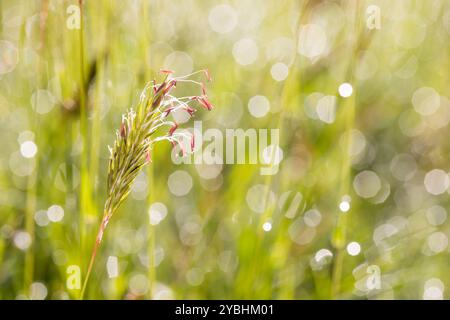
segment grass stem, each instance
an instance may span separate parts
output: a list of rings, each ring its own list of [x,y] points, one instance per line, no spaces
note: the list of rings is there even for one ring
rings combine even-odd
[[[84,296],[90,276],[97,254],[98,250],[100,246],[103,235],[111,215],[109,211],[105,210],[105,212],[103,216],[102,221],[100,225],[92,251],[90,260],[85,278],[83,284],[80,296],[80,300],[81,300],[85,297]]]

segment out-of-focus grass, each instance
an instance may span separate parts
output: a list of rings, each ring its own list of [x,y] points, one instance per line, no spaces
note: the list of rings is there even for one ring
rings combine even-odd
[[[169,145],[157,145],[152,164],[137,180],[130,197],[111,222],[104,238],[86,298],[269,298],[300,299],[355,298],[424,298],[448,296],[448,224],[445,219],[449,206],[449,133],[450,7],[447,1],[223,1],[84,1],[82,30],[67,28],[67,8],[78,1],[2,1],[0,5],[0,129],[2,140],[0,161],[0,298],[78,298],[79,291],[66,288],[67,266],[79,264],[84,275],[105,199],[108,150],[123,111],[137,102],[139,90],[163,68],[171,68],[182,74],[207,67],[215,79],[207,91],[216,107],[210,114],[198,113],[204,129],[255,128],[279,128],[283,160],[276,176],[260,176],[261,165],[196,166],[172,164]],[[179,170],[189,174],[193,185],[185,196],[176,196],[171,192],[170,175]],[[248,108],[250,98],[263,94],[270,103],[270,111],[262,118],[253,117]],[[366,10],[371,3],[381,9],[381,29],[368,30]],[[168,209],[165,218],[156,225],[149,224],[149,207],[160,202]],[[367,289],[368,266],[377,266],[381,272],[381,288]],[[271,74],[272,67],[280,62],[289,68],[287,78],[277,82]],[[38,146],[37,154],[27,159],[19,149],[29,139]],[[118,257],[118,276],[109,278],[106,266],[109,257]],[[338,88],[344,81],[353,85],[353,95],[348,98],[339,97]],[[342,213],[338,206],[346,195],[351,199],[349,212]],[[350,242],[357,242],[362,250],[353,257],[346,248]],[[335,96],[335,117],[325,102],[324,95]],[[239,40],[250,39],[251,46],[239,52]],[[267,203],[262,212],[254,212],[259,203]],[[307,34],[305,26],[316,28],[317,33]],[[314,58],[306,57],[315,50],[319,52]],[[270,223],[270,231],[263,230],[264,223]],[[187,185],[190,180],[171,182]],[[259,186],[256,199],[251,193]],[[65,213],[59,221],[60,207]],[[242,59],[252,61],[242,66]]]

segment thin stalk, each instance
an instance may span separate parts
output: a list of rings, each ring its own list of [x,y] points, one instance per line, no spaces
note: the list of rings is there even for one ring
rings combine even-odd
[[[97,68],[95,90],[94,102],[92,105],[92,120],[91,134],[90,157],[89,162],[90,166],[89,170],[92,177],[96,177],[98,172],[100,160],[101,124],[101,109],[100,107],[104,99],[102,92],[105,76],[106,58],[109,48],[105,41],[108,37],[109,30],[108,28],[109,10],[100,11],[105,15],[104,19],[100,19],[99,24],[96,30],[97,36],[99,43],[96,68]],[[97,188],[95,186],[92,193],[93,203],[96,203],[98,192]],[[101,4],[103,7],[108,5],[102,2]],[[96,211],[96,217],[97,215],[97,209]]]
[[[90,207],[88,205],[90,189],[89,169],[87,164],[88,156],[87,118],[86,99],[85,81],[84,40],[84,19],[83,0],[79,0],[80,14],[79,45],[79,66],[80,70],[79,77],[80,103],[80,130],[82,138],[82,145],[80,171],[81,171],[80,196],[79,230],[80,234],[80,254],[79,261],[81,267],[83,265],[83,261],[85,242],[84,238],[85,234],[85,216]]]
[[[97,61],[97,70],[94,101],[92,111],[93,117],[93,121],[91,129],[90,160],[89,159],[90,166],[88,169],[85,161],[86,167],[86,171],[88,170],[88,177],[96,177],[99,166],[99,155],[101,136],[100,132],[101,116],[100,106],[103,99],[101,95],[105,64],[105,53],[109,49],[105,47],[104,40],[107,37],[103,34],[99,37],[99,41],[101,41],[99,57]],[[83,299],[87,285],[95,260],[100,245],[99,234],[105,230],[99,229],[89,263],[87,271],[80,296],[80,299]],[[85,193],[82,199],[85,209],[89,208],[95,211],[95,216],[97,212],[97,208],[93,206],[88,206],[85,202],[93,200],[94,202],[97,195],[97,189],[94,185],[94,189],[86,189],[90,192]],[[84,256],[85,249],[83,234],[81,237],[81,248],[82,256]],[[82,60],[83,70],[82,79],[84,84],[84,57]],[[81,221],[80,226],[80,230],[82,230],[85,221]],[[102,29],[107,31],[108,30],[105,25],[101,25]],[[79,42],[84,43],[83,37]],[[83,50],[80,55],[84,56]],[[106,216],[105,212],[102,219]],[[83,92],[83,96],[87,93]],[[84,188],[88,185],[84,184]],[[85,113],[85,120],[87,115]],[[85,128],[86,132],[89,130]],[[80,218],[83,220],[84,216]],[[101,226],[103,226],[103,220]]]
[[[343,214],[338,211],[337,215],[335,228],[333,234],[332,243],[336,251],[336,257],[332,269],[331,298],[336,298],[340,293],[344,261],[344,250],[347,239],[348,217],[350,212]],[[348,151],[352,143],[350,131],[354,126],[355,118],[355,91],[352,96],[344,103],[345,107],[342,109],[347,110],[345,117],[345,135],[343,160],[342,163],[340,180],[341,184],[340,189],[340,195],[348,194],[350,182],[351,168],[351,159]],[[351,46],[353,60],[352,58],[348,67],[346,77],[346,81],[353,83],[353,73],[357,57],[358,39],[356,36]],[[353,10],[354,24],[352,33],[357,34],[358,30],[358,3],[355,1],[350,3],[350,9]]]
[[[254,244],[253,257],[251,264],[252,264],[249,271],[253,274],[260,274],[257,269],[264,267],[258,257],[260,252],[263,248],[262,243],[264,236],[264,232],[262,228],[263,223],[273,214],[274,206],[269,204],[270,188],[273,184],[274,175],[266,175],[264,181],[264,185],[267,186],[261,198],[264,204],[263,207],[265,209],[258,219],[258,227],[256,237]],[[291,81],[293,81],[295,74],[290,74],[288,78],[282,86],[280,97],[281,109],[277,119],[275,128],[280,129],[280,146],[282,140],[284,127],[283,123],[285,120],[285,113],[287,94]],[[296,31],[294,37],[294,41],[297,47],[298,37],[298,33],[305,8],[305,2],[299,7],[300,15],[296,23]],[[252,296],[253,277],[249,276],[247,279],[249,285],[248,287],[247,298]],[[296,54],[289,63],[289,67],[292,69],[295,65],[297,58]],[[270,160],[273,161],[273,153]]]
[[[98,250],[100,246],[103,235],[110,218],[112,215],[111,211],[108,210],[110,209],[106,209],[103,216],[102,221],[99,228],[93,248],[89,264],[85,278],[83,284],[80,296],[81,301],[84,297],[85,292],[95,260]]]
[[[281,144],[284,129],[287,127],[283,123],[285,120],[286,102],[288,89],[290,84],[293,80],[296,75],[291,73],[282,86],[280,98],[281,109],[278,116],[275,128],[278,128],[280,131],[280,135],[279,139]],[[262,198],[264,202],[264,208],[267,208],[260,217],[259,220],[259,225],[262,225],[267,218],[272,215],[272,208],[268,208],[268,203],[270,192],[270,187],[273,183],[274,175],[266,175],[264,184],[269,187],[266,188]],[[295,48],[298,44],[299,30],[302,18],[305,8],[305,3],[303,3],[299,10],[300,11],[300,15],[296,23],[296,31],[294,35]],[[289,64],[289,68],[293,69],[297,60],[297,54],[292,59]],[[262,228],[257,228],[260,235],[264,234],[263,233]],[[274,153],[270,157],[270,164],[273,161]]]
[[[34,278],[34,252],[33,248],[35,245],[35,236],[34,213],[36,209],[37,178],[39,166],[39,156],[36,155],[35,169],[28,178],[27,183],[27,191],[25,215],[25,229],[32,240],[32,244],[25,254],[24,269],[24,291],[27,292]],[[48,0],[42,1],[40,28],[40,44],[39,51],[41,51],[41,55],[43,55],[45,37],[46,25],[48,10]],[[33,121],[32,119],[36,142],[39,146],[40,126],[40,120],[38,115],[34,112],[32,113]],[[42,70],[41,63],[37,63],[38,84],[40,83],[40,79],[39,75],[43,74]],[[38,101],[38,97],[36,93],[34,102],[37,107]]]
[[[148,258],[148,270],[147,274],[148,288],[147,298],[152,300],[152,296],[155,280],[156,282],[156,270],[154,261],[156,240],[156,227],[148,223],[148,246],[147,250]],[[148,79],[150,78],[151,68],[149,48],[151,31],[150,33],[149,28],[150,24],[146,23],[149,21],[148,3],[144,2],[142,4],[142,11],[144,24],[142,29],[143,31],[142,45],[144,60],[145,58],[145,78]],[[154,173],[153,166],[148,166],[147,171],[148,177],[149,195],[147,199],[148,205],[148,209],[153,201],[154,179]]]
[[[151,224],[148,219],[148,250],[147,255],[148,253],[148,271],[147,275],[148,285],[148,289],[147,298],[152,300],[152,294],[154,286],[156,279],[156,270],[154,260],[155,255],[156,233],[156,227]],[[147,172],[148,174],[148,181],[149,195],[147,199],[148,201],[148,210],[153,201],[154,179],[154,173],[153,166],[148,166]]]

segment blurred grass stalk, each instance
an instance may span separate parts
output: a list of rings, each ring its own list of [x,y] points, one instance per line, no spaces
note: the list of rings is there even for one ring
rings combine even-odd
[[[336,251],[336,257],[333,264],[332,279],[331,298],[336,298],[340,294],[340,290],[343,267],[345,250],[345,246],[347,239],[347,229],[350,212],[344,213],[337,211],[336,224],[332,237],[332,244]],[[350,156],[348,151],[351,146],[352,140],[350,133],[350,131],[353,127],[355,114],[355,103],[354,94],[347,100],[343,100],[342,107],[346,110],[345,115],[345,128],[344,145],[343,152],[344,152],[341,171],[340,182],[340,195],[342,196],[348,194],[349,190],[351,170]]]
[[[94,58],[95,62],[91,68],[95,68],[95,75],[91,107],[91,117],[89,117],[88,110],[88,94],[86,91],[86,79],[85,75],[86,69],[85,38],[83,29],[86,28],[85,19],[85,10],[81,10],[81,16],[79,37],[80,61],[80,87],[82,90],[80,93],[80,107],[81,111],[80,120],[80,126],[82,134],[83,144],[83,148],[81,158],[81,167],[80,228],[80,265],[84,266],[83,258],[90,254],[86,245],[91,239],[91,225],[97,225],[99,214],[99,210],[96,205],[99,201],[98,194],[98,179],[100,159],[101,137],[101,105],[105,102],[103,93],[105,80],[105,71],[109,47],[106,42],[108,32],[109,10],[105,9],[109,7],[105,1],[99,1],[94,3],[90,3],[89,17],[91,21],[91,27],[95,35],[95,44],[93,48],[95,54]],[[83,0],[79,0],[80,9],[83,4]],[[98,12],[103,13],[99,20]],[[89,119],[91,119],[91,124],[89,128]]]
[[[35,161],[35,168],[28,177],[25,210],[25,231],[29,234],[31,241],[31,245],[28,249],[25,254],[23,282],[23,290],[25,295],[29,294],[30,287],[34,278],[34,254],[36,245],[34,213],[36,212],[37,194],[37,179],[39,171],[39,152]],[[48,14],[48,0],[42,0],[40,10],[41,14],[40,18],[39,31],[40,38],[39,55],[41,58],[45,55],[46,31],[46,25]],[[31,130],[35,135],[35,143],[40,147],[40,120],[39,115],[35,112],[31,110],[30,115],[32,126]],[[42,63],[37,63],[36,66],[37,88],[40,88],[42,82],[41,78],[44,73],[42,69]],[[38,107],[39,99],[36,93],[34,103],[37,109]],[[21,38],[23,47],[25,39]]]
[[[156,226],[153,226],[150,222],[150,207],[153,202],[154,196],[153,194],[154,190],[154,171],[153,166],[147,166],[148,193],[147,202],[147,207],[145,212],[147,212],[147,246],[148,264],[147,279],[148,283],[147,298],[152,300],[154,285],[156,281],[156,269],[154,260],[155,258],[156,234]],[[151,57],[150,53],[151,33],[149,20],[149,2],[142,1],[142,12],[143,18],[141,24],[141,36],[140,43],[143,57],[145,58],[144,64],[145,68],[143,73],[145,79],[151,79],[152,76],[151,71]]]
[[[339,197],[349,194],[351,177],[351,156],[349,151],[352,145],[352,140],[351,131],[354,127],[355,121],[356,96],[354,77],[355,61],[357,61],[359,53],[358,46],[360,42],[359,38],[365,35],[359,33],[360,28],[359,24],[364,20],[358,16],[361,9],[361,2],[359,3],[355,0],[347,2],[347,9],[349,13],[353,18],[353,29],[348,33],[355,35],[350,44],[349,53],[350,57],[345,78],[343,82],[349,82],[353,87],[353,93],[350,97],[344,98],[338,98],[344,114],[344,138],[342,160],[340,174],[340,192]],[[348,223],[350,212],[343,213],[336,209],[337,214],[335,227],[332,236],[332,244],[336,252],[335,260],[332,267],[331,284],[331,298],[334,299],[338,298],[341,292],[341,282],[344,264],[345,246],[347,241]],[[339,202],[335,207],[339,208]]]
[[[78,85],[80,96],[79,102],[80,104],[80,130],[82,141],[82,147],[80,159],[80,172],[81,178],[80,182],[79,225],[80,248],[79,257],[79,264],[82,271],[84,264],[85,244],[86,216],[91,208],[90,203],[91,194],[90,193],[91,188],[90,184],[96,180],[90,178],[88,163],[88,126],[86,96],[87,95],[85,87],[85,61],[84,38],[84,0],[78,0],[80,11],[80,26],[78,35],[79,63],[79,85]]]
[[[264,272],[264,268],[275,268],[271,263],[272,257],[266,253],[267,248],[264,245],[264,241],[267,237],[262,225],[272,217],[276,209],[276,205],[270,203],[270,195],[274,179],[276,175],[270,174],[265,176],[264,183],[266,187],[261,197],[263,204],[264,211],[257,219],[257,228],[256,232],[252,232],[252,247],[251,258],[248,263],[244,266],[241,280],[236,282],[245,284],[241,293],[243,299],[268,299],[273,298],[273,287],[263,288],[255,288],[258,284],[255,280],[255,275],[274,274],[274,272]],[[287,154],[289,146],[283,144],[283,137],[287,130],[286,112],[288,108],[289,100],[298,89],[299,81],[300,76],[298,72],[291,72],[283,84],[281,90],[279,97],[281,108],[277,118],[274,117],[275,124],[274,128],[280,129],[280,145]],[[302,21],[307,10],[308,1],[302,1],[299,6],[295,8],[299,13],[296,23],[295,33],[293,34],[295,46],[297,46],[299,37],[299,29]],[[282,298],[293,298],[293,288],[287,287]],[[298,59],[295,54],[289,64],[290,70],[295,70],[293,67]],[[279,238],[272,247],[275,247],[282,242],[284,242],[284,238]],[[274,163],[275,151],[270,156],[270,163]],[[285,260],[288,249],[279,257]],[[275,279],[266,279],[265,283],[270,283]],[[289,247],[290,243],[283,243]],[[273,141],[269,141],[269,145],[273,143]],[[279,266],[284,263],[278,263]]]
[[[147,273],[148,281],[148,287],[147,298],[152,300],[153,296],[153,291],[154,285],[156,281],[155,253],[156,237],[156,226],[150,225],[150,206],[153,201],[153,189],[154,183],[153,170],[153,166],[148,166],[147,170],[148,176],[149,195],[148,196],[148,209],[147,207],[148,217],[147,215],[148,221],[147,225],[148,227],[148,237],[147,241],[148,245],[147,244],[148,250],[147,252],[148,256],[148,275]]]

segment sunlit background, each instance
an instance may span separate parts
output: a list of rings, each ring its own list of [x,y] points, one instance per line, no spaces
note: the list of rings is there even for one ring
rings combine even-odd
[[[368,299],[444,299],[449,297],[450,265],[448,212],[450,208],[450,2],[442,0],[303,1],[197,0],[169,1],[142,1],[84,0],[80,9],[78,1],[36,0],[30,1],[0,0],[0,299],[76,299],[80,295],[76,278],[78,265],[83,280],[105,201],[108,152],[124,111],[137,103],[141,89],[163,68],[175,70],[177,76],[208,68],[213,78],[207,89],[215,109],[210,112],[198,111],[195,120],[202,120],[203,129],[280,129],[280,142],[275,147],[279,169],[275,175],[261,175],[262,164],[175,165],[171,158],[171,144],[157,144],[152,164],[139,175],[126,202],[113,217],[106,231],[85,297],[91,299]],[[184,115],[174,115],[182,124]]]

